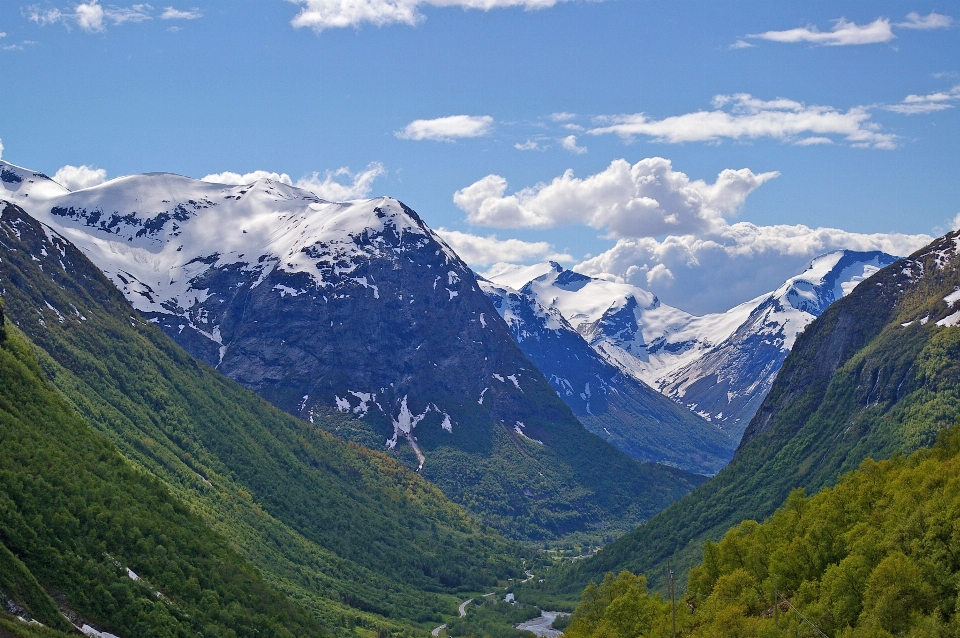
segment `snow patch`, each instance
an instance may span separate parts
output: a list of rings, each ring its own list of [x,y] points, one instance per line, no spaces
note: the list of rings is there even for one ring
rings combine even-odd
[[[958,289],[944,297],[944,301],[950,306],[951,306],[958,301],[960,301],[960,289]]]
[[[367,414],[370,402],[374,399],[375,395],[371,393],[367,393],[355,391],[349,391],[350,394],[358,398],[360,402],[357,406],[353,408],[353,413],[357,415],[361,418]]]
[[[307,291],[301,290],[297,290],[287,286],[281,284],[277,284],[271,290],[280,291],[281,297],[282,298],[288,295],[292,297],[296,297],[300,295],[305,293]],[[251,288],[256,286],[254,284]]]
[[[960,311],[958,311],[936,322],[936,326],[947,327],[951,327],[960,325]]]
[[[516,421],[514,427],[514,431],[522,437],[530,441],[540,445],[543,445],[542,441],[534,439],[530,437],[525,434],[524,429],[526,427],[522,421]]]
[[[85,624],[79,629],[82,633],[93,638],[120,638],[112,633],[106,632],[102,632],[90,626],[90,625]]]
[[[351,406],[349,400],[335,395],[334,397],[337,410],[341,412],[351,412]]]
[[[482,405],[483,403],[484,395],[489,388],[484,388],[481,392],[479,397],[478,404]]]

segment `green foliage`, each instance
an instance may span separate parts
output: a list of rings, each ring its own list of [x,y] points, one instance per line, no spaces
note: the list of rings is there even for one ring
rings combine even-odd
[[[0,548],[0,586],[7,597],[53,628],[71,629],[38,582],[64,594],[68,613],[77,620],[87,619],[114,633],[133,636],[273,636],[320,635],[320,624],[266,584],[258,572],[171,494],[159,481],[133,468],[106,439],[92,431],[57,392],[45,382],[30,344],[14,331],[0,349]],[[126,570],[133,569],[141,578],[135,581]]]
[[[814,635],[813,626],[827,635],[848,638],[863,636],[960,636],[960,578],[960,429],[960,425],[943,434],[935,448],[881,462],[865,460],[858,469],[844,476],[837,485],[809,498],[797,489],[766,522],[745,521],[728,531],[718,543],[706,542],[702,562],[690,571],[686,597],[678,607],[678,635],[695,637]],[[644,579],[625,572],[616,578],[610,573],[601,586],[589,585],[565,635],[571,638],[594,636],[664,636],[670,606],[640,586]],[[775,583],[780,596],[779,628],[775,627],[773,594]],[[619,633],[616,624],[619,618],[633,618],[636,625]],[[652,619],[643,622],[644,610],[654,610]]]
[[[128,460],[151,474],[263,573],[265,579],[335,630],[352,631],[354,627],[397,633],[413,631],[418,623],[433,622],[456,610],[453,592],[479,589],[521,572],[517,546],[480,527],[429,483],[385,456],[331,436],[317,426],[291,417],[187,355],[156,327],[140,318],[116,289],[75,247],[57,238],[50,241],[34,220],[7,206],[0,226],[7,249],[0,265],[8,318],[31,337],[44,374],[90,424],[108,438]],[[157,575],[136,566],[152,581]]]
[[[488,638],[521,638],[534,636],[531,632],[514,629],[514,625],[536,618],[541,615],[541,610],[533,605],[515,604],[501,600],[481,599],[480,603],[468,605],[466,609],[467,615],[449,623],[447,629],[447,635],[451,637],[465,637],[470,636]]]
[[[523,600],[540,601],[544,596],[569,597],[606,572],[624,570],[647,574],[662,592],[664,567],[670,559],[681,574],[701,559],[704,540],[720,538],[729,527],[744,519],[763,519],[797,487],[812,493],[835,482],[840,475],[855,468],[866,458],[887,458],[933,444],[938,432],[960,419],[960,328],[936,326],[936,321],[953,312],[942,299],[960,286],[960,259],[942,260],[942,249],[953,250],[955,235],[949,235],[915,257],[923,266],[923,277],[916,278],[919,266],[907,269],[901,261],[882,270],[843,299],[833,304],[799,336],[771,391],[748,428],[732,462],[714,478],[627,535],[602,550],[595,558],[568,565],[548,576],[544,585],[528,584],[518,593]]]

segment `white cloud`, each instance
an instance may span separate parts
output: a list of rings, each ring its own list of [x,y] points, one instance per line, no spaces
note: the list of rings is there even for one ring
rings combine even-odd
[[[833,140],[829,138],[825,137],[812,136],[797,140],[793,145],[801,146],[822,145],[829,144],[833,144]]]
[[[74,16],[79,27],[86,32],[100,32],[104,30],[104,10],[99,4],[97,0],[92,0],[91,2],[79,4],[75,6]]]
[[[6,32],[4,32],[0,31],[0,38],[5,38],[7,36]]]
[[[884,106],[886,110],[908,115],[929,113],[954,108],[950,102],[960,100],[960,83],[947,91],[943,91],[925,95],[908,95],[900,104]]]
[[[398,138],[411,140],[421,140],[452,141],[458,138],[470,138],[483,136],[489,133],[495,120],[490,116],[453,115],[428,120],[424,119],[416,120],[407,125],[403,130],[395,133]]]
[[[128,22],[137,23],[152,19],[150,12],[153,8],[148,4],[135,4],[128,8],[110,7],[104,11],[104,16],[111,20],[116,26]]]
[[[520,7],[529,10],[548,8],[564,0],[287,0],[301,7],[300,12],[292,19],[291,24],[296,28],[308,27],[318,33],[329,28],[357,27],[365,22],[378,26],[401,23],[414,26],[425,18],[419,11],[420,6],[455,7],[488,11],[495,8]]]
[[[952,27],[953,21],[952,17],[936,13],[932,11],[928,16],[921,16],[916,12],[908,13],[906,22],[898,23],[894,26],[910,29],[926,30]]]
[[[447,230],[441,227],[436,230],[437,234],[466,262],[472,267],[487,266],[503,262],[513,263],[534,260],[548,260],[572,262],[573,258],[566,254],[556,253],[548,242],[529,242],[516,239],[499,240],[494,234],[484,237],[452,230]]]
[[[960,230],[960,212],[958,212],[956,216],[953,219],[951,224],[951,228],[953,231]]]
[[[289,185],[293,184],[291,178],[285,173],[281,174],[262,170],[256,170],[251,172],[243,174],[227,171],[215,174],[209,174],[202,178],[202,181],[212,183],[232,185],[244,185],[251,184],[260,179],[271,179]]]
[[[640,136],[652,137],[655,141],[671,143],[698,142],[714,142],[723,139],[755,139],[767,137],[787,141],[805,134],[842,136],[854,146],[887,149],[896,148],[897,135],[881,132],[880,126],[870,120],[871,115],[867,107],[859,106],[843,112],[831,107],[811,105],[783,98],[767,101],[742,93],[733,95],[718,95],[713,99],[716,110],[696,112],[655,120],[642,113],[598,118],[598,122],[606,125],[588,130],[591,135],[616,134],[627,140]]]
[[[544,148],[540,146],[538,141],[534,140],[528,138],[525,142],[521,143],[515,143],[514,146],[517,150],[525,151],[536,150],[544,150]]]
[[[843,18],[835,19],[833,28],[827,32],[822,32],[815,26],[811,26],[780,31],[769,31],[758,34],[753,34],[746,37],[785,43],[794,43],[807,42],[827,46],[863,45],[888,42],[896,37],[892,31],[889,19],[879,18],[868,24],[858,25]]]
[[[700,180],[692,181],[682,172],[674,171],[670,161],[662,158],[647,158],[632,165],[623,159],[615,160],[602,172],[580,179],[569,170],[549,183],[523,189],[511,195],[506,195],[507,182],[502,176],[490,175],[456,192],[453,198],[456,205],[467,212],[469,221],[473,224],[505,228],[549,228],[563,225],[582,224],[607,231],[610,237],[638,237],[702,231],[722,222],[722,218],[736,213],[750,193],[765,182],[779,175],[775,172],[755,174],[748,169],[722,171],[713,185]]]
[[[29,20],[43,26],[63,21],[65,16],[59,9],[53,8],[54,9],[41,10],[37,5],[25,7],[22,11],[25,17]]]
[[[663,302],[698,314],[726,310],[734,303],[741,303],[774,289],[789,277],[804,269],[815,256],[838,249],[879,250],[896,255],[907,255],[932,241],[930,236],[892,233],[862,234],[831,228],[811,228],[801,225],[758,226],[747,222],[730,224],[719,223],[707,232],[668,236],[659,240],[652,238],[621,238],[613,248],[574,267],[577,271],[593,275],[608,274],[655,292]],[[954,223],[960,225],[960,214]]]
[[[561,147],[570,152],[577,154],[583,154],[588,152],[588,148],[577,145],[577,137],[574,135],[570,135],[560,140]]]
[[[92,0],[74,5],[73,11],[64,11],[58,8],[42,9],[35,5],[26,7],[21,11],[25,17],[41,26],[57,23],[62,23],[68,27],[73,23],[82,30],[89,33],[100,33],[106,30],[106,22],[110,21],[114,26],[129,23],[136,23],[151,20],[153,8],[150,4],[142,3],[136,4],[126,7],[120,7],[111,5],[105,9],[98,0]]]
[[[57,170],[52,179],[69,190],[73,191],[98,185],[106,181],[106,173],[105,169],[100,169],[85,165],[78,166],[66,165]]]
[[[2,139],[0,139],[0,159],[2,159],[2,156],[4,148],[2,141]]]
[[[189,20],[197,19],[203,17],[202,12],[197,8],[186,10],[180,10],[176,9],[171,6],[167,6],[164,10],[160,17],[162,20],[180,19]]]
[[[206,175],[201,181],[221,184],[238,185],[250,184],[259,179],[269,179],[310,191],[322,199],[330,201],[347,201],[366,197],[371,190],[374,180],[385,172],[383,165],[374,161],[365,170],[353,173],[346,166],[333,171],[326,171],[322,177],[318,171],[301,178],[294,183],[288,174],[257,170],[243,174],[230,171]],[[349,181],[345,184],[337,178],[346,177]]]
[[[383,174],[385,170],[382,164],[375,162],[368,165],[365,170],[353,173],[346,167],[333,171],[326,171],[322,180],[318,172],[314,172],[311,176],[299,179],[295,185],[299,188],[311,191],[322,199],[330,201],[347,201],[367,197],[372,189],[372,185],[376,178]],[[352,181],[348,183],[341,183],[334,178],[345,177]]]
[[[552,121],[557,122],[567,122],[577,117],[576,114],[567,112],[558,112],[556,113],[552,113],[549,117]]]
[[[751,48],[755,47],[755,45],[747,42],[742,39],[738,39],[735,43],[731,44],[728,48],[732,50],[740,49]]]

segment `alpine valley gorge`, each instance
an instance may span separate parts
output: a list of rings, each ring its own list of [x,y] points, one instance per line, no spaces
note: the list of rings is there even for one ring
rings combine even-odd
[[[670,636],[672,616],[664,572],[668,564],[681,580],[680,634],[700,636],[806,635],[814,628],[829,635],[959,635],[956,520],[960,520],[957,419],[960,414],[960,280],[957,232],[904,259],[878,252],[839,251],[823,255],[775,290],[721,313],[697,316],[663,304],[650,291],[549,263],[478,275],[409,207],[389,197],[338,203],[268,178],[237,187],[162,173],[129,176],[72,192],[41,173],[0,161],[0,377],[0,636],[427,636],[521,636],[516,626],[548,610],[572,612],[567,636]]]

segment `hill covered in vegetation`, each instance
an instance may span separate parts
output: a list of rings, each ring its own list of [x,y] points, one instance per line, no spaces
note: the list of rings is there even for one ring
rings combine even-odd
[[[125,636],[292,636],[326,634],[318,620],[267,583],[258,570],[157,479],[130,465],[105,437],[95,432],[44,378],[32,346],[19,330],[13,328],[0,335],[0,596],[5,614],[0,620],[0,635],[60,635],[58,629],[73,634],[73,626],[87,625]],[[42,622],[50,631],[13,617]]]
[[[906,457],[877,462],[868,459],[834,486],[809,497],[797,489],[765,523],[748,520],[729,530],[717,544],[708,540],[703,550],[703,562],[691,569],[687,589],[676,606],[677,635],[694,637],[831,636],[845,637],[934,636],[960,636],[958,601],[960,564],[958,521],[960,517],[960,426],[943,433],[933,450],[924,449]],[[624,571],[587,588],[565,635],[569,638],[633,638],[639,636],[671,636],[674,628],[670,600],[648,592],[645,578]],[[953,337],[954,346],[960,345],[960,336]]]

